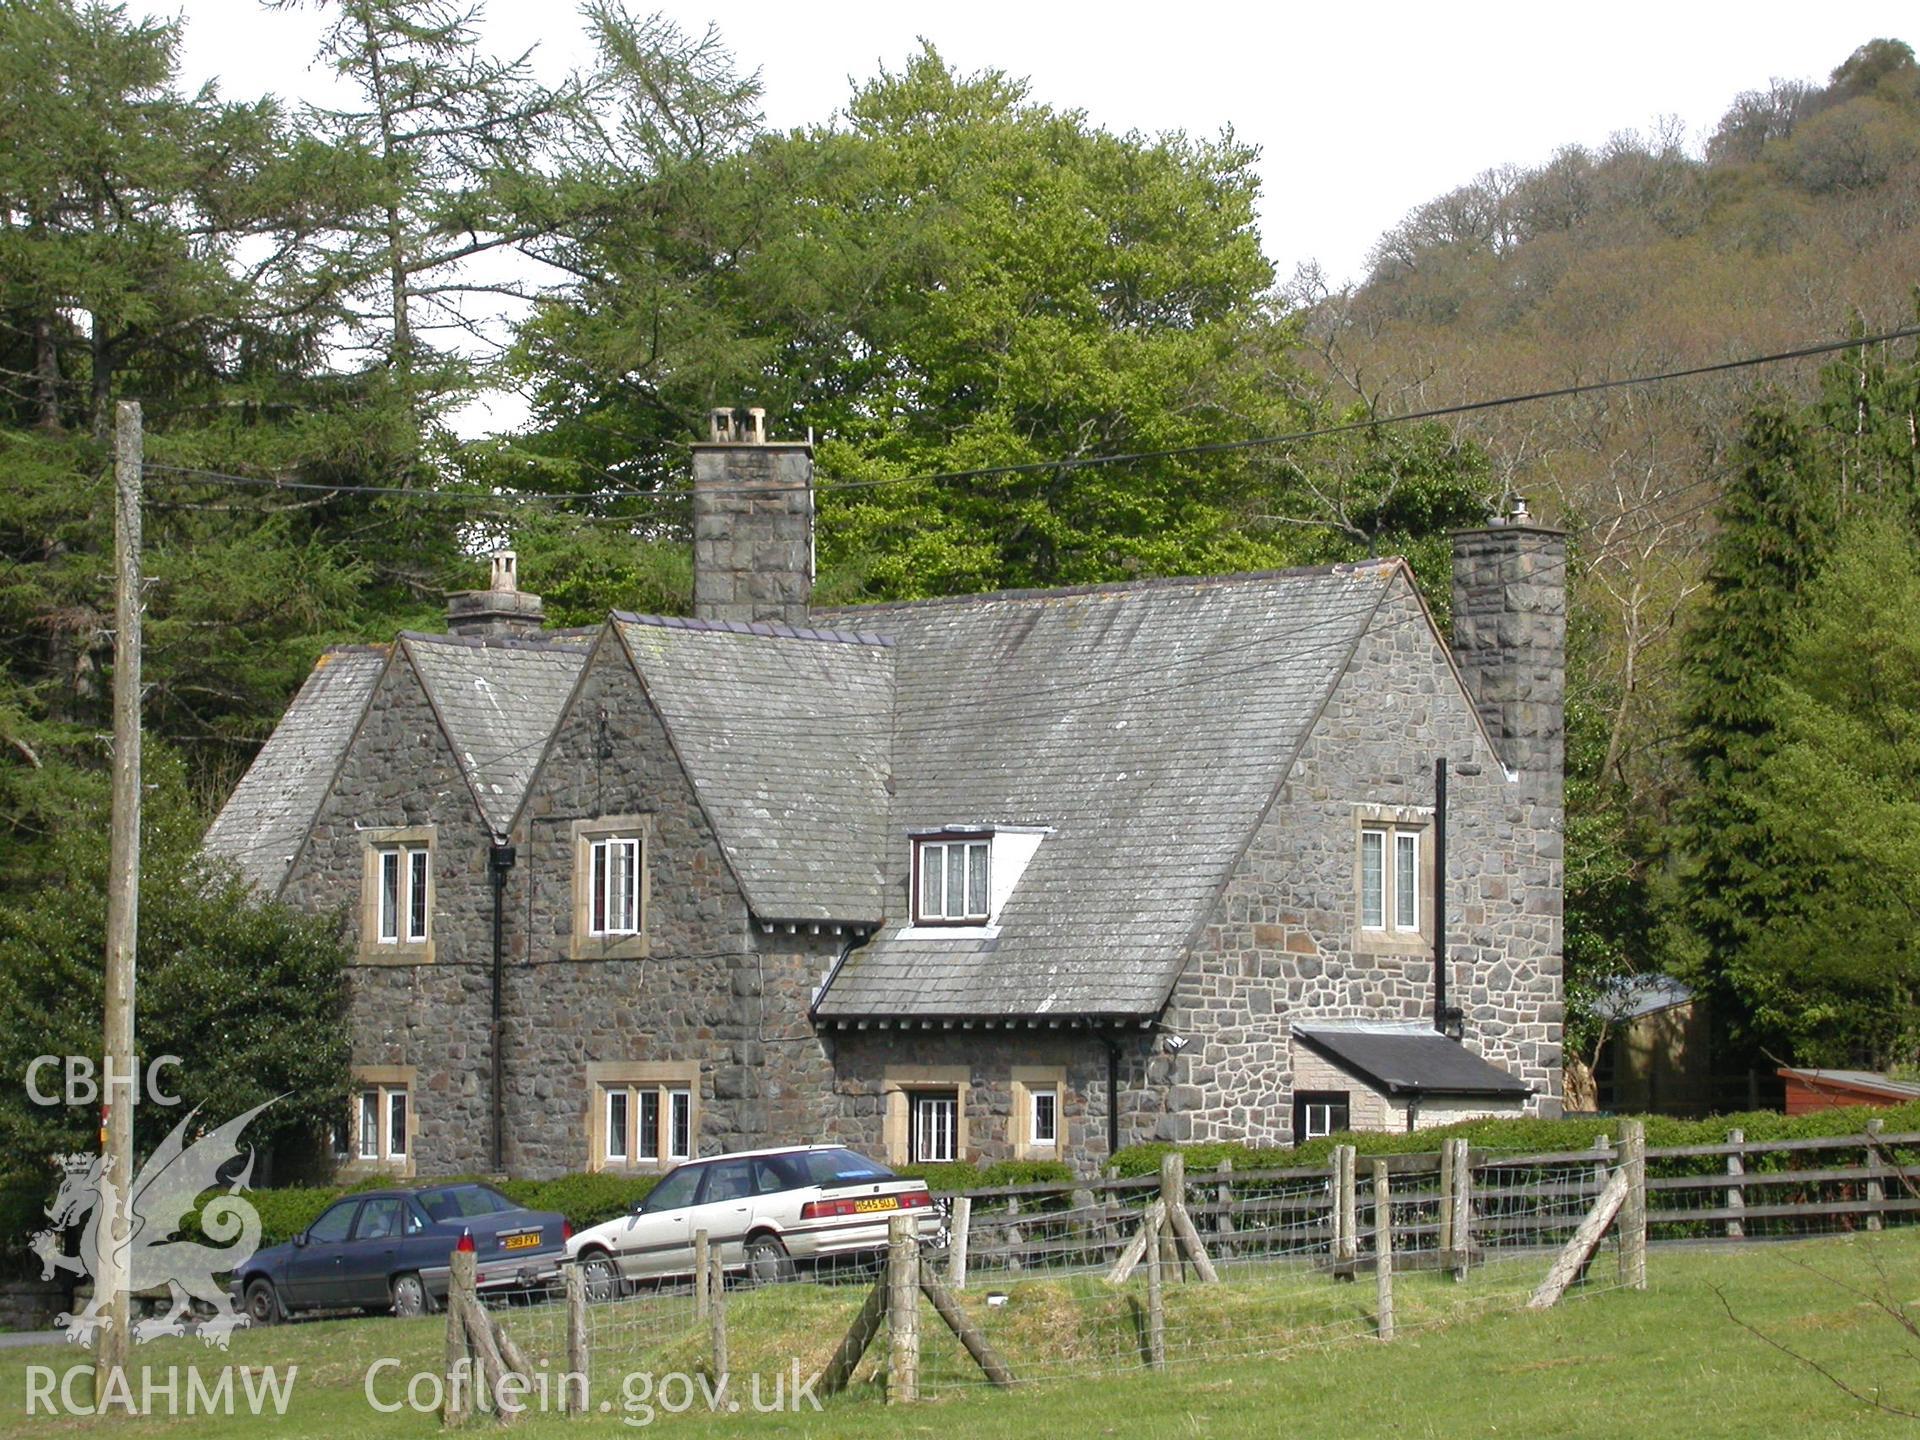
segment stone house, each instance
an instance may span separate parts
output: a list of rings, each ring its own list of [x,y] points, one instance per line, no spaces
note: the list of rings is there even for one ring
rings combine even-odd
[[[616,613],[592,632],[549,632],[502,555],[489,590],[451,598],[450,632],[326,654],[210,831],[207,848],[289,903],[336,914],[358,957],[349,978],[357,1087],[336,1144],[343,1167],[425,1174],[663,1168],[690,1154],[831,1138],[896,1161],[1053,1157],[1092,1170],[1117,1146],[1153,1139],[1286,1143],[1338,1128],[1412,1128],[1480,1113],[1556,1113],[1560,1102],[1564,539],[1521,515],[1456,537],[1452,646],[1447,645],[1400,560],[824,610],[812,609],[812,453],[720,412],[694,456],[696,615],[689,620]]]

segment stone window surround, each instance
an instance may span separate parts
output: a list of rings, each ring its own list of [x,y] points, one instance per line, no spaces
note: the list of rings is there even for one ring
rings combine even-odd
[[[587,1115],[587,1168],[594,1171],[641,1174],[663,1173],[685,1161],[668,1157],[669,1141],[665,1132],[671,1121],[670,1106],[663,1097],[666,1090],[687,1090],[690,1100],[688,1159],[698,1158],[701,1114],[701,1079],[699,1062],[590,1062],[586,1067]],[[656,1088],[663,1092],[660,1121],[662,1128],[657,1157],[648,1160],[632,1154],[626,1160],[609,1160],[606,1155],[607,1090],[621,1087]],[[630,1117],[630,1124],[638,1125],[638,1115]]]
[[[363,827],[357,831],[362,847],[362,879],[357,962],[364,964],[405,964],[432,963],[435,958],[434,923],[437,901],[438,869],[436,849],[437,826],[428,824],[397,827]],[[399,846],[424,847],[428,853],[427,934],[425,940],[407,941],[403,918],[399,940],[392,942],[379,941],[380,861],[381,854]]]
[[[340,1178],[353,1179],[379,1175],[407,1178],[414,1176],[418,1150],[419,1116],[415,1100],[417,1089],[416,1066],[352,1066],[348,1121],[348,1157],[338,1166]],[[390,1113],[387,1094],[402,1089],[407,1095],[407,1150],[403,1159],[362,1159],[360,1153],[360,1096],[369,1089],[379,1090],[380,1155],[384,1157],[388,1147],[386,1130]]]
[[[1429,952],[1432,947],[1437,894],[1433,881],[1433,838],[1434,812],[1431,806],[1401,806],[1366,803],[1354,805],[1351,825],[1353,865],[1351,916],[1356,953],[1413,954]],[[1418,832],[1417,872],[1423,881],[1420,925],[1417,931],[1394,930],[1388,914],[1388,929],[1367,928],[1362,923],[1363,883],[1362,832],[1383,827],[1390,832],[1383,860],[1390,873],[1394,860],[1391,832]]]
[[[1062,1066],[1015,1066],[1011,1072],[1012,1104],[1008,1122],[1010,1147],[1016,1159],[1059,1159],[1066,1149],[1066,1068]],[[1055,1096],[1055,1139],[1052,1143],[1036,1144],[1032,1137],[1033,1095],[1049,1091]]]
[[[900,1165],[910,1164],[911,1106],[914,1094],[929,1091],[953,1091],[957,1097],[955,1161],[965,1161],[969,1154],[968,1092],[971,1081],[971,1067],[964,1065],[900,1065],[885,1066],[882,1079],[882,1093],[884,1105],[884,1140],[888,1164]]]
[[[650,861],[652,850],[653,815],[649,814],[625,814],[575,820],[570,823],[570,846],[573,858],[572,913],[568,958],[576,960],[647,958],[651,952],[648,931],[650,916]],[[598,935],[590,934],[592,865],[591,845],[594,840],[614,837],[639,839],[638,933],[627,935]]]

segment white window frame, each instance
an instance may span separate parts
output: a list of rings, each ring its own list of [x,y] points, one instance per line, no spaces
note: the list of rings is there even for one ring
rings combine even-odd
[[[665,1144],[668,1162],[678,1162],[691,1159],[694,1143],[692,1092],[689,1086],[674,1086],[667,1088],[665,1110]]]
[[[914,1092],[910,1097],[910,1162],[917,1164],[934,1164],[955,1163],[959,1155],[960,1100],[957,1091],[931,1089]],[[936,1127],[934,1132],[945,1142],[941,1145],[929,1146],[927,1140],[929,1135],[928,1118],[939,1106],[945,1109],[945,1123]]]
[[[587,844],[589,866],[586,933],[594,938],[627,937],[641,934],[641,867],[644,855],[643,838],[632,834],[610,834],[593,837]],[[617,855],[624,858],[625,893],[616,896],[613,892],[617,868],[614,862]]]
[[[631,1087],[617,1086],[603,1087],[603,1151],[606,1164],[630,1164],[634,1126],[633,1119],[635,1096]],[[620,1114],[616,1125],[615,1101],[620,1102]]]
[[[969,834],[918,839],[914,841],[913,890],[913,916],[916,925],[985,925],[990,918],[992,902],[991,835]],[[961,908],[954,908],[951,882],[952,851],[961,852]],[[938,895],[931,910],[928,905],[933,881],[937,881]]]
[[[622,1069],[646,1071],[647,1066],[608,1066],[612,1078],[592,1079],[593,1103],[597,1108],[590,1164],[592,1168],[651,1168],[693,1159],[697,1143],[696,1085],[688,1078],[636,1079],[617,1073]],[[616,1128],[616,1097],[624,1104],[623,1124]],[[687,1067],[670,1067],[683,1074]]]
[[[1030,1115],[1027,1144],[1036,1149],[1057,1149],[1060,1112],[1060,1096],[1057,1087],[1041,1086],[1031,1090],[1029,1094]],[[1043,1102],[1048,1114],[1047,1133],[1043,1135],[1041,1121]]]
[[[1335,1107],[1332,1102],[1314,1101],[1303,1104],[1303,1113],[1306,1123],[1306,1139],[1311,1140],[1328,1137],[1335,1133],[1331,1116]]]
[[[360,1081],[357,1087],[354,1106],[350,1158],[366,1165],[405,1165],[410,1157],[415,1119],[411,1104],[411,1085],[407,1083]],[[396,1146],[394,1141],[396,1104],[401,1114],[402,1141]]]
[[[1417,831],[1397,828],[1392,831],[1392,845],[1394,868],[1392,920],[1394,928],[1403,933],[1419,933],[1421,928],[1420,835]]]
[[[362,1088],[357,1099],[355,1124],[357,1143],[354,1150],[361,1161],[377,1162],[381,1157],[380,1117],[384,1113],[379,1086]]]
[[[409,1088],[404,1086],[386,1087],[383,1095],[384,1109],[383,1139],[384,1159],[404,1162],[407,1157],[411,1140],[411,1113]],[[397,1129],[401,1138],[396,1142],[394,1137]],[[395,1123],[396,1110],[400,1118],[397,1126]]]
[[[431,846],[420,844],[376,845],[376,942],[384,946],[417,945],[427,942],[431,927]]]
[[[1404,938],[1424,935],[1424,908],[1427,902],[1422,876],[1424,826],[1368,821],[1360,826],[1358,905],[1360,928],[1367,932]],[[1377,861],[1377,891],[1369,892],[1370,866]],[[1402,861],[1411,855],[1411,870],[1403,875]]]

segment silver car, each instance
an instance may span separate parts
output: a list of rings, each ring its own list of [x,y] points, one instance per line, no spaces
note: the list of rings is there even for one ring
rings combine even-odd
[[[726,1269],[749,1271],[756,1280],[790,1279],[797,1266],[885,1248],[890,1219],[901,1211],[916,1215],[919,1238],[931,1242],[943,1235],[943,1221],[924,1181],[900,1178],[887,1168],[839,1145],[814,1145],[733,1153],[686,1163],[669,1172],[630,1214],[584,1230],[568,1239],[568,1255],[585,1266],[590,1296],[601,1299],[620,1292],[629,1282],[691,1275],[695,1268],[695,1234],[703,1229]]]

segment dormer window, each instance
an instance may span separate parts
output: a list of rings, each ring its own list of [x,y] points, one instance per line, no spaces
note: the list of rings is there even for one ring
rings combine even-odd
[[[915,924],[985,924],[990,914],[990,839],[984,834],[923,839],[916,842],[914,852],[915,884]]]

